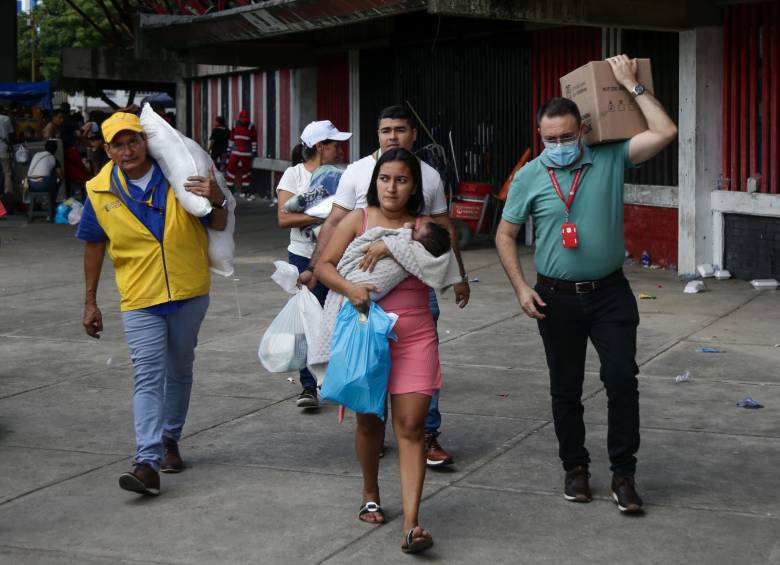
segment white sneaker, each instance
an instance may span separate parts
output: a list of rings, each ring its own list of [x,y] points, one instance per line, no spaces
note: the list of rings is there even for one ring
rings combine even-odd
[[[273,198],[269,204],[270,209],[271,208],[276,206],[278,202],[278,200],[277,198]]]
[[[254,201],[256,198],[257,197],[253,194],[251,194],[246,198],[250,201]]]

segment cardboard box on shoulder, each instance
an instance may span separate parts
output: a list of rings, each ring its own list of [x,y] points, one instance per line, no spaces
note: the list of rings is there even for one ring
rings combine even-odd
[[[609,64],[605,61],[592,61],[560,78],[561,91],[565,97],[574,101],[579,108],[585,128],[584,141],[587,145],[591,145],[630,138],[634,135],[646,130],[648,126],[632,94],[618,84]],[[645,86],[647,92],[654,93],[650,59],[637,59],[637,81]]]

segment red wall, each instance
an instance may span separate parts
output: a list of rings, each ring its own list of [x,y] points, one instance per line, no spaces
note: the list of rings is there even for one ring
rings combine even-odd
[[[346,53],[340,53],[321,57],[318,62],[317,71],[317,120],[329,120],[341,131],[349,131],[349,68],[348,57]],[[345,142],[343,146],[345,155],[349,155],[349,142]]]
[[[624,205],[624,231],[626,248],[630,253],[633,260],[640,261],[643,251],[648,251],[652,263],[668,268],[672,266],[676,267],[678,260],[678,212],[676,208],[667,208],[633,205]]]
[[[531,138],[534,144],[534,155],[538,155],[543,148],[537,131],[536,120],[536,111],[549,98],[561,95],[559,77],[593,60],[601,60],[601,27],[568,26],[536,31],[533,33],[531,57],[532,89],[532,114],[531,119],[532,127]]]

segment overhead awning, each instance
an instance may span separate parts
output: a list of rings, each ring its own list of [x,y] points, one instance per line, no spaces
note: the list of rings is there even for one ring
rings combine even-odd
[[[178,51],[184,51],[222,44],[247,45],[272,38],[294,34],[298,38],[311,32],[321,32],[341,26],[345,28],[415,12],[426,12],[431,15],[556,25],[616,26],[644,29],[682,30],[701,25],[718,25],[721,20],[719,3],[713,0],[573,0],[281,0],[265,0],[249,5],[199,16],[140,14],[140,26],[143,37],[149,39],[149,46],[159,46]],[[344,39],[354,39],[348,33]],[[277,55],[284,56],[283,52],[277,50]],[[281,45],[272,48],[284,49]]]
[[[171,16],[152,14],[140,14],[140,25],[142,32],[168,48],[179,50],[211,44],[262,39],[299,32],[318,30],[362,22],[369,20],[425,10],[428,4],[427,0],[330,0],[326,2],[307,0],[269,0],[265,2],[200,16]]]
[[[87,48],[65,47],[61,51],[62,71],[61,87],[79,90],[96,91],[102,89],[131,89],[146,91],[174,93],[177,77],[183,74],[181,62],[161,59],[135,59],[131,51],[118,51],[114,49],[101,48],[93,49]]]

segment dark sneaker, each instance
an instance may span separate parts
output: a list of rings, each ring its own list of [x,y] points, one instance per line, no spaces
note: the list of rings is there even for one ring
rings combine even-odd
[[[296,405],[301,408],[311,408],[319,406],[318,395],[316,388],[304,388],[298,397]]]
[[[164,456],[160,468],[160,472],[167,473],[180,473],[184,468],[184,464],[180,454],[177,442],[171,438],[163,437]]]
[[[633,476],[622,476],[614,474],[612,479],[611,486],[612,494],[613,498],[617,504],[620,511],[626,513],[637,513],[642,511],[643,503],[635,488],[635,480]]]
[[[432,434],[426,433],[425,436],[425,440],[426,462],[429,467],[438,467],[450,465],[454,463],[454,461],[450,454],[440,446],[436,436]]]
[[[122,489],[140,494],[153,495],[159,495],[160,489],[160,485],[159,474],[149,464],[143,463],[135,465],[132,471],[121,474],[119,478],[119,485]]]
[[[578,465],[566,472],[564,488],[564,498],[569,501],[586,503],[592,501],[592,495],[589,483],[590,474],[587,465]]]

